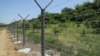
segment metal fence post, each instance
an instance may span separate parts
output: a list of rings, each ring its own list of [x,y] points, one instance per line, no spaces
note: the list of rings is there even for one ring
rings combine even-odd
[[[22,25],[23,29],[23,48],[25,48],[25,43],[26,45],[25,41],[26,41],[25,29],[26,25],[25,27],[25,21],[29,16],[28,14],[24,19],[19,13],[18,15],[23,21],[23,27]]]
[[[34,0],[35,2],[39,7],[41,11],[41,56],[45,56],[45,9],[54,1],[52,0],[45,6],[45,8],[42,8],[38,2],[36,1],[38,0]]]
[[[17,34],[17,42],[19,40],[18,31],[18,22],[16,22]]]
[[[23,19],[23,48],[25,48],[25,19]]]
[[[14,38],[16,38],[16,21],[14,20],[15,21],[13,25],[14,25]]]

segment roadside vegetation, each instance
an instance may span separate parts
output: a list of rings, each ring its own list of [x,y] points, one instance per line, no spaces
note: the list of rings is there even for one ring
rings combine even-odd
[[[0,30],[4,29],[5,27],[6,29],[6,24],[0,23]]]

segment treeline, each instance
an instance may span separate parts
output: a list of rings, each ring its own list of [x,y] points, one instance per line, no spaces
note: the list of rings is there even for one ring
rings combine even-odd
[[[66,7],[60,11],[62,12],[60,13],[53,13],[45,12],[45,21],[46,25],[51,24],[58,24],[62,23],[75,22],[77,24],[85,23],[83,24],[86,25],[87,28],[97,28],[95,29],[100,28],[100,0],[94,0],[94,2],[85,2],[84,4],[80,5],[80,4],[75,7],[75,9],[70,8]],[[32,27],[38,29],[36,28],[40,28],[40,22],[41,16],[40,15],[36,18],[31,18],[33,19],[26,21],[30,23],[26,23],[27,27],[28,29],[28,27]],[[22,26],[22,22],[20,22],[18,21],[21,26]],[[32,26],[29,25],[32,24]]]
[[[0,27],[6,27],[6,24],[0,23]]]
[[[95,28],[97,29],[100,28],[100,0],[94,0],[94,2],[86,2],[82,5],[78,5],[74,8],[76,9],[67,8],[66,6],[64,9],[62,9],[61,13],[53,13],[45,12],[45,23],[48,24],[55,24],[62,23],[73,22],[77,22],[75,23],[79,24],[83,23],[87,26],[85,27],[92,28],[96,29]],[[40,27],[39,23],[40,25],[40,20],[41,16],[39,14],[38,18],[34,18],[31,20],[28,21],[33,24],[33,28],[37,28],[38,27],[39,28]]]

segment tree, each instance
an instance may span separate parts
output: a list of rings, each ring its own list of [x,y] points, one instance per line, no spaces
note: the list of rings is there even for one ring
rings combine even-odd
[[[6,24],[0,23],[0,27],[6,27]]]
[[[67,8],[62,9],[61,14],[62,17],[61,20],[65,21],[65,22],[70,20],[71,16],[74,12],[74,10],[70,8],[65,7]]]

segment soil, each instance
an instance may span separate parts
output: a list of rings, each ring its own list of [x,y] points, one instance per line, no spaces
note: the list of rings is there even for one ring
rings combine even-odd
[[[41,56],[41,45],[40,44],[30,43],[27,41],[27,39],[26,39],[26,42],[25,42],[26,44],[25,44],[25,48],[31,48],[31,52],[27,54],[23,53],[19,53],[18,50],[23,48],[23,37],[22,34],[20,34],[18,36],[19,37],[19,41],[22,41],[22,43],[21,44],[14,44],[15,41],[18,41],[13,39],[15,37],[10,32],[7,32],[7,30],[4,30],[4,29],[0,30],[0,56]],[[53,56],[59,56],[58,54]],[[13,37],[12,36],[13,36]],[[27,38],[27,37],[26,37]]]
[[[9,33],[8,34],[7,30],[0,30],[0,56],[28,56],[26,54],[17,52],[17,49],[16,51],[15,46],[18,46],[13,43]]]

